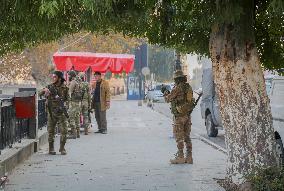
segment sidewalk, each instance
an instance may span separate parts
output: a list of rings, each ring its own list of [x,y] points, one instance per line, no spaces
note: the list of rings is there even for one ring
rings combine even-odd
[[[141,191],[157,190],[168,191],[218,191],[223,189],[219,187],[213,178],[224,178],[225,174],[226,155],[221,152],[217,151],[200,140],[196,137],[192,136],[193,142],[193,149],[194,165],[170,165],[169,160],[175,152],[176,148],[174,139],[170,138],[171,132],[171,120],[164,116],[144,106],[138,107],[137,101],[113,101],[108,116],[108,135],[94,134],[95,129],[91,129],[92,132],[87,136],[82,135],[80,139],[73,140],[69,140],[67,144],[67,149],[68,155],[64,156],[59,155],[51,156],[47,154],[47,146],[21,165],[17,167],[9,178],[9,182],[6,187],[6,191],[21,190],[50,191],[50,190],[63,191],[95,190],[104,191],[134,190]],[[57,151],[59,143],[57,139],[56,145]]]

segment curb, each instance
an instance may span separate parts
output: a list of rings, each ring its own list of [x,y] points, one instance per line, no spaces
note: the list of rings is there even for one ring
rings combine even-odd
[[[42,132],[38,139],[25,139],[21,141],[23,142],[19,144],[15,144],[13,148],[7,150],[7,152],[3,153],[0,157],[0,177],[6,176],[11,173],[16,166],[26,160],[33,154],[38,151],[38,149],[46,143],[47,143],[48,132],[46,131]]]
[[[227,155],[227,150],[211,141],[208,139],[207,139],[200,135],[196,133],[193,133],[194,135],[195,136],[202,141],[207,144],[211,146],[215,149]]]
[[[191,133],[195,136],[200,140],[205,143],[212,147],[218,151],[219,151],[227,155],[227,150],[211,141],[212,140],[207,139],[199,134],[197,133]],[[156,110],[153,108],[152,108],[145,106],[148,108],[155,112],[156,112],[170,119],[171,118],[167,116],[161,112]]]

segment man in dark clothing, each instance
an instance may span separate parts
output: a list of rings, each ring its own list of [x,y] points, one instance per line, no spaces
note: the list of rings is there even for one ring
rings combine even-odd
[[[100,102],[100,91],[101,81],[99,81],[96,83],[96,87],[94,93],[94,100],[96,103]]]
[[[95,75],[95,83],[94,83],[91,85],[92,89],[92,95],[93,93],[92,102],[92,109],[96,110],[95,111],[95,116],[97,123],[98,127],[98,131],[94,133],[100,133],[105,134],[108,132],[107,131],[106,110],[110,108],[110,91],[108,82],[102,79],[101,77],[101,73],[99,72],[95,72],[94,77]]]

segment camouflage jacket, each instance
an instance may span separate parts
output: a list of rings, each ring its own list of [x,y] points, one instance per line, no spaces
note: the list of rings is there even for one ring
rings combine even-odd
[[[81,79],[80,79],[76,77],[75,79],[74,77],[74,79],[70,81],[69,86],[69,95],[71,99],[71,101],[77,101],[75,102],[82,101],[83,96],[83,92],[81,84],[82,83]]]
[[[82,100],[83,102],[87,102],[90,107],[91,101],[90,87],[88,82],[83,82],[85,81],[81,82],[81,85],[83,93]]]
[[[60,103],[59,98],[63,101],[65,105],[68,105],[69,101],[68,87],[64,84],[66,83],[62,83],[59,85],[57,85],[53,83],[51,84],[50,84],[45,88],[49,89],[50,93],[47,95],[46,96],[47,100],[46,104],[47,102],[48,111],[54,113],[62,113],[62,111],[59,111],[58,108],[60,107]],[[38,94],[41,95],[45,94],[44,93],[44,91],[42,91]]]
[[[193,94],[191,86],[187,83],[178,83],[169,94],[165,95],[165,101],[171,103],[171,111],[173,114],[173,115],[177,117],[182,116],[189,115],[189,111],[192,110],[193,105],[194,101]]]

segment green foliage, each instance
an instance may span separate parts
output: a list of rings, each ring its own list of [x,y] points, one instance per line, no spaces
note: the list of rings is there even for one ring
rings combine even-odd
[[[175,61],[175,54],[173,50],[167,49],[162,48],[157,46],[149,46],[149,51],[148,49],[149,57],[149,66],[151,73],[154,73],[158,82],[162,82],[171,81],[173,80],[172,77]]]
[[[48,18],[50,18],[54,17],[57,13],[58,9],[58,5],[57,1],[50,1],[48,2],[43,2],[39,8],[39,13],[42,15],[46,14]]]
[[[242,6],[242,1],[236,0],[217,0],[213,1],[209,0],[185,0],[181,1],[173,0],[64,0],[6,0],[1,3],[0,11],[1,15],[0,26],[0,55],[42,42],[48,42],[58,39],[64,35],[74,33],[82,30],[107,34],[110,32],[121,32],[125,35],[133,37],[144,37],[148,39],[150,43],[157,44],[176,49],[179,51],[189,53],[209,54],[209,42],[212,25],[217,23],[221,24],[225,22],[233,25],[237,23],[241,15],[245,13]],[[255,19],[254,34],[256,38],[256,44],[263,63],[266,68],[273,69],[280,68],[284,61],[284,6],[283,0],[251,0],[255,8],[254,13]]]
[[[252,186],[252,191],[284,191],[284,169],[281,170],[280,168],[269,168],[267,169],[259,169],[255,171],[255,172],[248,176],[248,180],[251,184]]]

